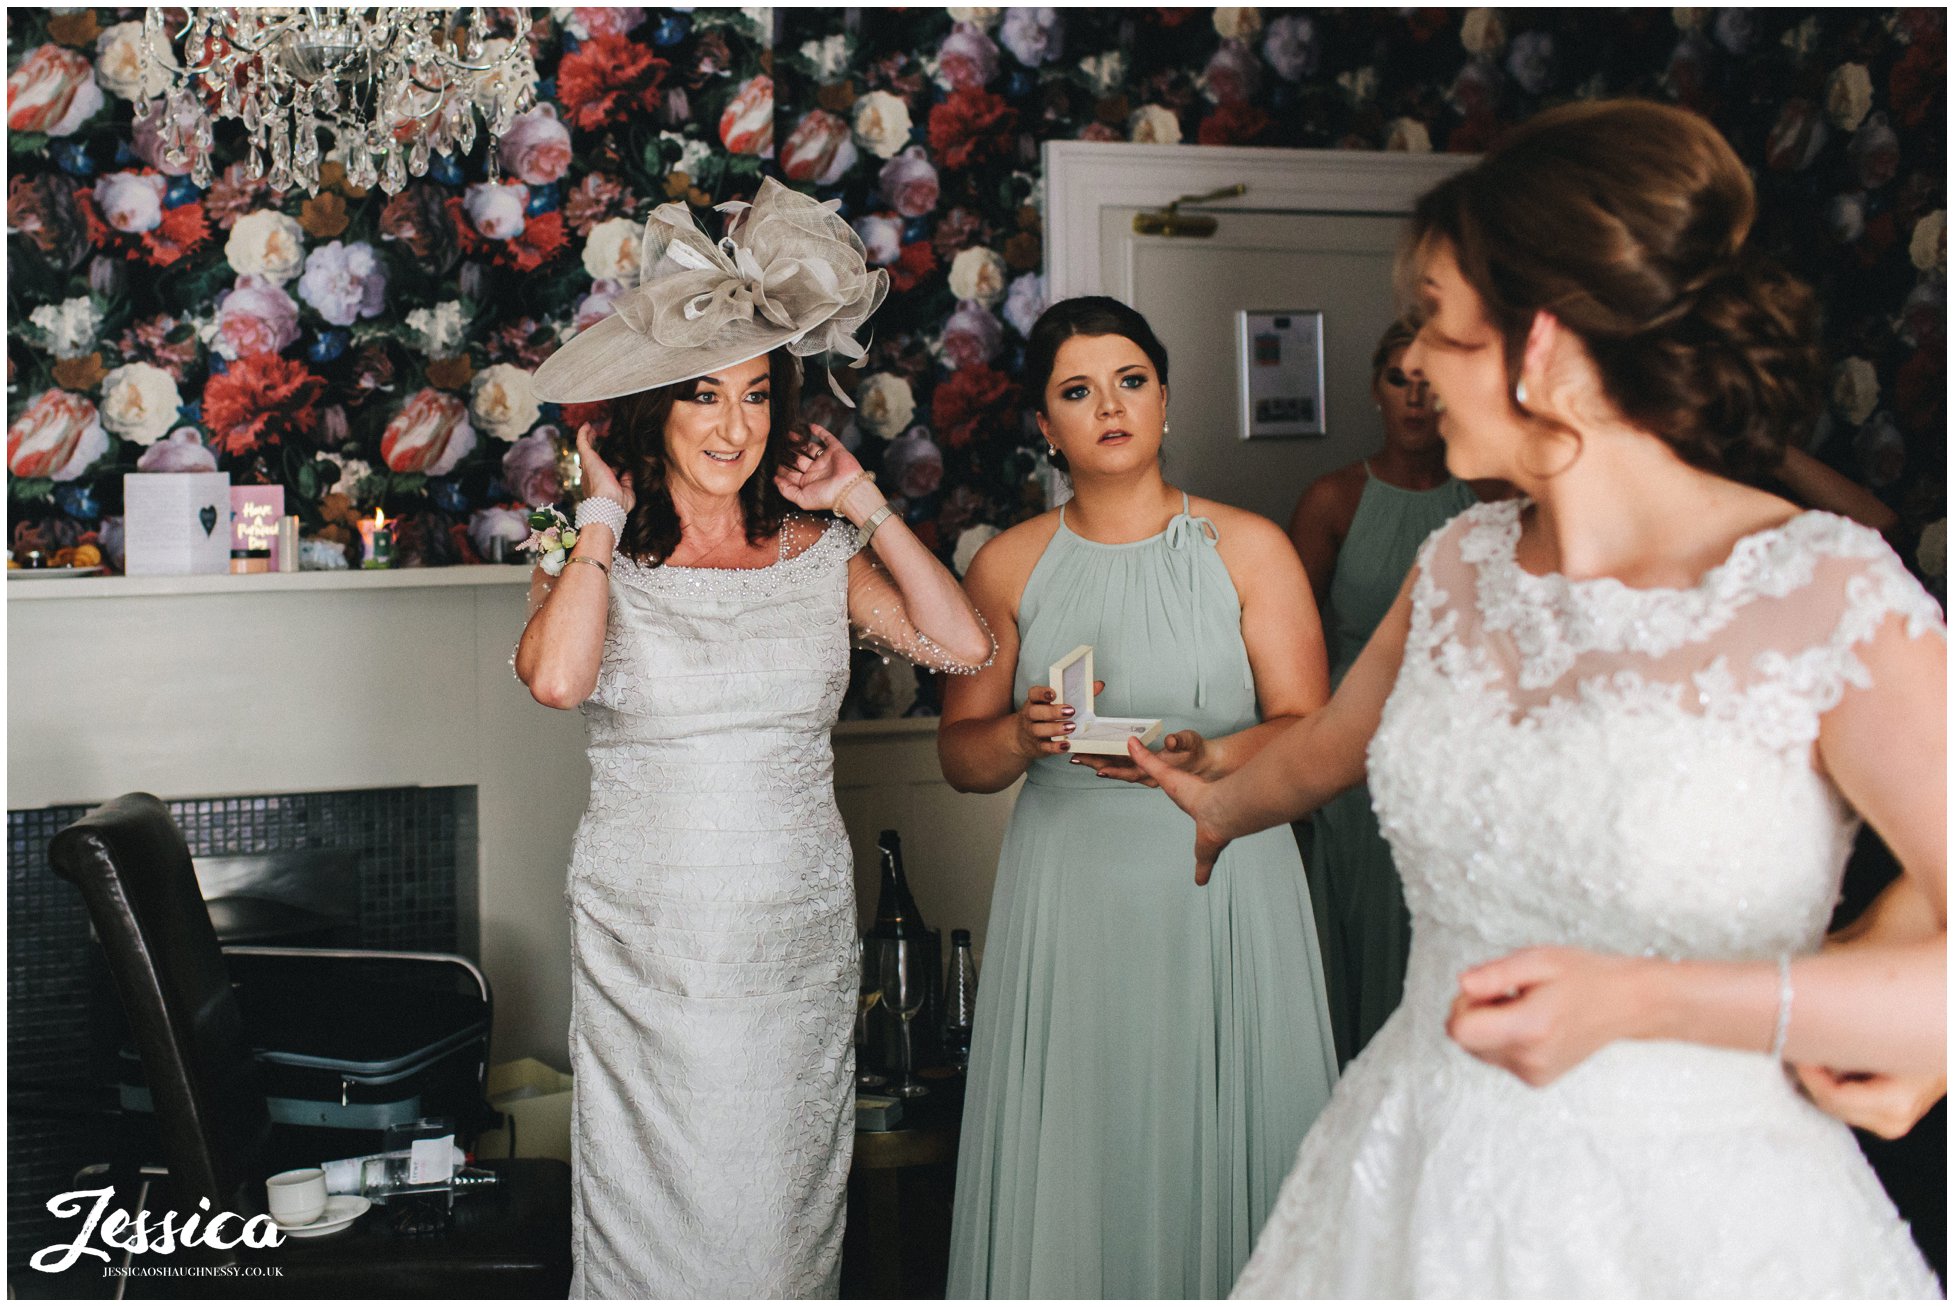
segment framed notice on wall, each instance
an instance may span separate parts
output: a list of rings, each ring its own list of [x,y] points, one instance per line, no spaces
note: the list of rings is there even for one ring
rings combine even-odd
[[[1319,310],[1238,310],[1237,317],[1241,435],[1243,439],[1284,438],[1319,436],[1326,434],[1323,334],[1323,313]]]

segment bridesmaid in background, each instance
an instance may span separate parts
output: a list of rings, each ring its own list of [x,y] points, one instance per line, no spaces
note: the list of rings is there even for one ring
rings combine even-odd
[[[1093,296],[1054,304],[1030,332],[1023,379],[1074,499],[989,541],[973,560],[965,585],[999,641],[993,666],[947,685],[938,748],[946,779],[962,792],[997,792],[1024,778],[1000,859],[971,1056],[951,1242],[949,1297],[1219,1298],[1243,1266],[1301,1138],[1328,1097],[1336,1070],[1309,896],[1295,842],[1285,827],[1233,845],[1229,873],[1203,892],[1184,875],[1192,824],[1123,757],[1069,755],[1073,718],[1053,702],[1048,669],[1080,644],[1094,645],[1102,714],[1164,718],[1163,759],[1196,775],[1222,776],[1243,764],[1281,727],[1325,703],[1329,686],[1320,630],[1302,566],[1280,529],[1262,517],[1178,491],[1162,477],[1160,451],[1167,424],[1167,354],[1141,315],[1115,300]]]
[[[1431,532],[1477,500],[1473,488],[1449,475],[1424,379],[1400,366],[1414,333],[1400,321],[1386,329],[1372,356],[1372,396],[1384,420],[1384,445],[1380,452],[1322,476],[1305,490],[1288,529],[1324,615],[1332,688],[1342,679],[1397,596],[1419,547]],[[1315,812],[1305,861],[1324,960],[1328,1002],[1340,1066],[1356,1056],[1401,1000],[1411,923],[1389,847],[1379,832],[1367,785],[1359,783]]]

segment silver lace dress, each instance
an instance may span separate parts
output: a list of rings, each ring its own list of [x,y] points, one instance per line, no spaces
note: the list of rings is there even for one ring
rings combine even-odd
[[[646,566],[619,555],[613,563],[608,627],[596,690],[584,704],[592,778],[590,804],[574,840],[566,895],[572,922],[573,1297],[748,1298],[833,1296],[836,1291],[853,1131],[853,1028],[858,961],[851,849],[834,799],[831,734],[847,683],[851,628],[915,660],[948,665],[908,624],[892,581],[866,558],[851,568],[859,537],[848,524],[789,519],[775,565],[739,571]]]

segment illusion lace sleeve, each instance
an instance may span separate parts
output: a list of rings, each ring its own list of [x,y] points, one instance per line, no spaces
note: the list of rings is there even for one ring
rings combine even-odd
[[[850,624],[860,644],[934,670],[968,676],[990,666],[996,651],[996,641],[979,612],[978,620],[991,644],[991,653],[980,663],[965,662],[941,647],[913,624],[895,581],[876,558],[864,551],[851,561],[848,588],[848,609]]]

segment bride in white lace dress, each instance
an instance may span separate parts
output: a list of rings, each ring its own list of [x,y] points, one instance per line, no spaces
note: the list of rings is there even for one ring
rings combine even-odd
[[[1807,408],[1815,371],[1808,292],[1741,254],[1754,199],[1740,162],[1709,126],[1677,109],[1624,102],[1571,107],[1537,118],[1419,205],[1409,266],[1421,301],[1422,330],[1405,361],[1432,385],[1454,475],[1511,479],[1530,498],[1472,508],[1428,539],[1397,603],[1334,698],[1229,780],[1208,785],[1142,760],[1197,823],[1197,880],[1229,839],[1306,811],[1366,773],[1406,888],[1415,933],[1403,1005],[1349,1071],[1305,1142],[1236,1296],[1938,1296],[1939,1287],[1840,1119],[1907,1123],[1945,1088],[1945,637],[1940,612],[1875,533],[1740,484],[1766,467]],[[1823,941],[1852,835],[1863,814],[1906,868],[1851,942]]]
[[[573,845],[566,896],[572,917],[573,1296],[607,1298],[773,1298],[835,1295],[853,1131],[853,1028],[858,959],[852,854],[834,799],[831,734],[848,678],[850,632],[940,670],[976,672],[994,646],[954,578],[908,530],[846,449],[817,426],[810,441],[792,435],[802,354],[822,338],[808,332],[850,305],[835,289],[864,281],[859,241],[826,207],[766,183],[730,252],[706,244],[680,265],[700,275],[652,281],[626,331],[585,332],[537,371],[537,391],[556,401],[612,400],[601,458],[587,426],[577,436],[587,490],[574,549],[554,582],[539,570],[515,666],[539,702],[585,712],[592,774],[590,803]],[[715,305],[745,303],[748,312],[681,344]],[[681,206],[661,220],[687,233],[692,223]],[[665,309],[676,308],[675,340],[659,334]],[[649,236],[643,268],[664,271]]]

